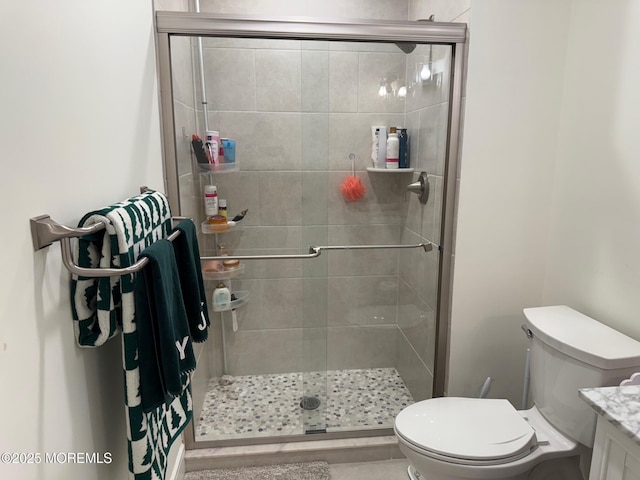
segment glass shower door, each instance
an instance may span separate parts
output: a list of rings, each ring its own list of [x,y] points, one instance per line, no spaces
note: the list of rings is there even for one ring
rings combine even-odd
[[[224,253],[260,258],[242,260],[243,272],[228,280],[232,291],[249,292],[248,301],[235,312],[213,312],[211,338],[198,352],[198,368],[193,381],[196,441],[223,442],[366,430],[390,430],[396,414],[409,403],[431,397],[433,390],[443,197],[448,134],[450,46],[418,45],[408,53],[393,43],[208,37],[203,38],[203,71],[199,67],[197,43],[188,37],[172,37],[173,104],[180,213],[204,221],[202,193],[206,184],[216,184],[219,197],[227,200],[230,216],[249,210],[236,228],[223,234],[201,236],[201,256],[210,257]],[[208,126],[236,142],[236,165],[227,171],[204,172],[190,151],[191,134],[204,132],[206,117]],[[381,168],[372,161],[372,129],[375,125],[408,129],[410,168],[394,171]],[[366,187],[363,198],[345,198],[340,187],[349,176],[356,176]],[[406,187],[418,180],[425,171],[430,196],[424,204]],[[303,258],[311,246],[329,246],[317,258]],[[207,111],[201,106],[200,74],[208,96]],[[209,299],[219,280],[207,280]],[[419,244],[429,244],[432,249],[412,248]],[[377,248],[397,245],[411,248]],[[275,258],[295,254],[298,258]]]

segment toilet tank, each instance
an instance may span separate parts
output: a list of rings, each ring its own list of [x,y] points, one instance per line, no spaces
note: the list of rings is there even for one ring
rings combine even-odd
[[[559,430],[587,447],[592,447],[595,431],[596,415],[592,408],[579,398],[578,389],[585,388],[619,385],[621,381],[640,369],[640,342],[633,339],[597,321],[566,306],[548,306],[524,309],[526,325],[533,335],[531,339],[530,388],[534,404],[546,419]]]

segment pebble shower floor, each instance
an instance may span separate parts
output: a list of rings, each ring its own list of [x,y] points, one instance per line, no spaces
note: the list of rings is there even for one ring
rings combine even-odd
[[[210,381],[196,430],[196,441],[295,435],[325,429],[330,432],[379,428],[391,428],[397,414],[405,407],[413,403],[413,398],[395,368],[375,368],[319,372],[237,376],[231,385],[221,385],[216,377]],[[315,410],[304,410],[300,405],[303,395],[320,397],[321,405]]]

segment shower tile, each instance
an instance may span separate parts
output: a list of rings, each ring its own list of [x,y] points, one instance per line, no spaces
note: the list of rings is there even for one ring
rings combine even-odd
[[[322,40],[302,40],[300,45],[301,50],[321,50],[328,51],[331,42]]]
[[[299,373],[287,373],[285,374],[234,376],[234,383],[222,386],[217,378],[211,379],[208,391],[196,430],[196,440],[240,438],[253,438],[262,436],[303,434],[299,403],[302,393],[302,383]]]
[[[256,111],[256,77],[254,51],[246,49],[213,48],[206,48],[203,53],[204,67],[207,90],[208,107],[213,110],[234,111]]]
[[[174,112],[175,135],[178,175],[183,175],[192,172],[191,135],[196,131],[195,120],[195,113],[192,107],[187,106],[179,102],[173,102]]]
[[[302,321],[305,328],[310,327],[319,328],[326,327],[328,319],[329,280],[326,278],[319,277],[317,278],[304,278],[302,282],[303,294],[303,316]]]
[[[426,178],[429,190],[429,196],[426,204],[422,204],[416,195],[408,193],[405,194],[405,200],[406,222],[404,226],[413,233],[422,237],[420,241],[427,240],[439,244],[440,234],[440,222],[442,202],[442,178],[430,175]],[[419,174],[414,172],[414,181],[418,181]]]
[[[200,198],[196,198],[192,192],[194,191],[193,175],[189,173],[178,177],[178,183],[180,198],[180,215],[187,216],[193,218],[200,218],[203,214],[203,208]]]
[[[327,172],[302,172],[302,221],[303,225],[326,225],[328,222],[328,205],[327,194],[328,176]]]
[[[334,112],[357,112],[358,78],[358,54],[353,52],[335,52],[331,51],[329,55],[329,111]]]
[[[327,226],[326,225],[308,226],[303,227],[303,239],[302,243],[304,252],[307,253],[310,246],[319,246],[328,245],[328,237]],[[315,277],[326,278],[328,274],[328,260],[326,255],[325,255],[312,259],[305,260],[302,262],[303,266],[303,273],[305,277]]]
[[[449,47],[432,46],[423,44],[417,46],[413,53],[407,55],[406,74],[410,87],[407,96],[407,110],[410,111],[425,108],[443,102],[448,96],[448,86],[447,82],[449,77],[448,72],[432,76],[430,80],[422,82],[419,75],[425,63],[429,64],[429,57],[432,60],[431,67],[432,72],[448,67],[446,60],[446,56],[450,55],[450,51]],[[439,62],[434,65],[434,62]]]
[[[409,166],[417,169],[418,150],[419,140],[419,135],[420,115],[419,110],[408,112],[405,116],[405,126],[407,129],[409,144]]]
[[[360,53],[364,52],[379,53],[391,53],[396,54],[400,51],[396,45],[391,43],[363,42],[332,42],[330,45],[330,50],[334,52],[353,52]]]
[[[433,374],[429,370],[422,362],[408,342],[402,333],[397,336],[397,359],[396,367],[398,372],[403,379],[412,396],[415,401],[419,401],[433,397]]]
[[[207,12],[227,14],[241,14],[279,16],[303,16],[307,15],[307,9],[306,2],[292,2],[289,0],[273,0],[265,1],[245,0],[200,0],[200,8],[202,12]]]
[[[217,175],[214,180],[217,187],[218,197],[227,200],[229,220],[239,213],[243,210],[248,209],[248,212],[239,224],[239,227],[245,227],[259,224],[259,217],[260,205],[258,195],[258,181],[260,174],[256,172],[250,172],[240,171],[232,174],[222,175]],[[223,240],[228,241],[226,233]]]
[[[263,172],[259,177],[260,225],[302,225],[302,176],[301,172]]]
[[[329,276],[353,275],[359,276],[372,275],[396,275],[398,271],[398,250],[374,249],[370,250],[349,250],[343,251],[339,250],[327,252],[329,260]],[[364,225],[360,226],[329,226],[329,245],[347,245],[397,244],[399,240],[398,229],[397,225]]]
[[[407,2],[399,2],[396,0],[383,0],[372,2],[369,0],[354,0],[347,2],[335,0],[326,0],[322,2],[309,2],[308,11],[307,15],[323,17],[350,19],[359,19],[363,18],[370,19],[403,20],[407,20],[408,8]]]
[[[403,201],[404,222],[403,227],[414,233],[419,234],[422,232],[422,226],[425,207],[429,209],[428,204],[421,204],[417,195],[405,191]],[[412,176],[412,182],[418,181],[419,176],[419,172],[415,172]]]
[[[405,53],[359,53],[358,85],[358,112],[390,112],[405,113],[405,100],[391,94],[383,99],[378,93],[381,81],[385,78],[389,83],[396,82],[396,87],[405,84]]]
[[[241,331],[234,333],[226,330],[228,369],[235,375],[275,373],[298,371],[302,364],[302,328],[286,329],[255,331]]]
[[[236,139],[236,158],[242,171],[252,170],[256,171],[289,170],[298,171],[301,167],[301,134],[302,128],[301,115],[292,113],[220,112],[209,114],[211,128],[218,128],[221,136]]]
[[[349,277],[332,277],[329,282],[329,297],[331,301],[328,306],[328,324],[334,326],[348,326],[390,324],[396,323],[396,316],[398,296],[398,281],[396,276],[375,276],[359,277],[351,276]]]
[[[298,328],[302,327],[303,311],[303,283],[298,278],[275,278],[262,281],[261,313],[263,321],[263,329],[267,330],[271,329]]]
[[[193,61],[191,43],[191,37],[185,37],[173,36],[171,39],[171,60],[173,87],[173,99],[187,106],[194,107],[193,76]]]
[[[412,155],[412,163],[416,170],[425,171],[430,174],[439,174],[438,169],[442,170],[443,162],[438,157],[438,143],[440,135],[441,107],[438,105],[420,110],[420,119],[417,132],[416,146],[412,146]]]
[[[327,112],[329,108],[329,52],[325,51],[309,50],[301,50],[301,99],[303,112]]]
[[[301,108],[301,58],[300,51],[268,50],[256,50],[255,55],[256,85],[256,109],[260,111],[277,112],[287,111],[299,112]]]
[[[267,49],[290,50],[300,50],[301,46],[301,42],[298,40],[278,39],[261,39],[214,37],[203,37],[203,46],[206,48],[219,48],[242,49]]]
[[[262,280],[256,279],[247,279],[243,277],[241,278],[234,278],[231,282],[231,286],[232,292],[245,291],[249,292],[248,302],[242,307],[236,310],[236,314],[239,331],[258,331],[264,329],[264,313],[262,303],[262,294],[263,284]],[[222,320],[228,331],[232,324],[232,317],[230,312],[223,312]],[[215,315],[220,320],[220,313]],[[212,291],[215,286],[212,286]]]
[[[298,278],[302,277],[303,269],[302,263],[308,260],[292,259],[281,260],[267,259],[265,260],[251,260],[246,262],[245,272],[243,276],[247,278],[267,279],[274,278]],[[239,250],[236,252],[240,255],[262,255],[266,254],[275,255],[280,255],[301,254],[300,248],[294,249],[277,249]]]
[[[325,113],[304,113],[302,117],[302,167],[304,171],[326,171],[328,168],[329,144],[329,116]]]
[[[426,204],[422,205],[422,222],[421,233],[422,237],[437,244],[440,244],[443,195],[443,187],[444,181],[443,177],[428,175],[428,183],[430,191],[429,195],[429,199]]]
[[[356,170],[362,171],[371,166],[371,125],[382,125],[395,126],[404,124],[404,115],[392,113],[331,113],[329,117],[329,169],[347,172],[351,172],[351,164],[348,159],[349,153],[354,153],[356,157]]]
[[[221,339],[222,335],[221,322],[216,321],[216,313],[212,311],[211,301],[208,306],[211,323],[209,330],[208,341],[205,343],[208,353],[206,360],[210,376],[220,376],[223,372],[223,352]],[[206,291],[211,292],[208,286],[205,285]]]
[[[378,224],[399,225],[402,220],[402,213],[403,207],[402,202],[405,189],[411,179],[410,175],[403,174],[389,175],[367,172],[356,172],[365,187],[365,194],[363,198],[353,203],[345,200],[338,186],[352,173],[344,172],[329,172],[328,201],[328,217],[330,225],[369,225]]]
[[[200,352],[196,355],[197,367],[191,376],[191,386],[194,410],[193,414],[195,418],[198,418],[202,409],[206,393],[207,393],[209,380],[212,375],[209,371],[209,360],[208,355],[210,344],[208,343],[204,343],[200,344],[194,344],[194,354],[197,346],[203,346],[206,348],[199,348]]]
[[[350,369],[357,368],[376,368],[393,364],[396,353],[396,341],[395,337],[399,330],[395,325],[389,326],[378,325],[380,326],[356,326],[342,327],[336,326],[328,328],[327,349],[327,365],[329,369],[344,368]]]
[[[303,336],[303,363],[302,367],[303,377],[306,377],[308,373],[318,371],[326,371],[327,363],[327,327],[313,327],[305,325]]]
[[[326,418],[327,432],[345,431],[370,428],[388,428],[393,426],[396,417],[402,409],[413,403],[413,398],[394,368],[373,368],[367,369],[332,371],[327,372],[327,386],[332,390],[327,392],[327,402],[325,412]]]
[[[449,99],[449,95],[451,75],[450,68],[451,70],[451,47],[439,45],[441,46],[434,46],[433,49],[434,67],[435,71],[440,73],[440,76],[436,78],[440,93],[440,102],[447,102]]]
[[[400,251],[399,269],[401,278],[415,291],[422,300],[434,308],[437,304],[437,286],[439,255],[437,247],[426,253],[421,249],[408,249]],[[405,229],[403,232],[402,244],[418,243],[424,240],[421,237]]]
[[[202,411],[196,426],[196,441],[249,438],[287,435],[301,435],[309,429],[308,418],[318,421],[320,428],[326,428],[328,432],[377,428],[390,428],[399,412],[414,401],[411,395],[395,368],[377,368],[319,371],[304,373],[294,373],[234,376],[232,384],[221,384],[218,378],[211,378]],[[320,407],[314,411],[303,410],[300,405],[303,396],[316,396],[320,401]]]
[[[302,227],[293,225],[284,225],[282,226],[247,226],[243,228],[236,247],[241,250],[256,250],[261,249],[264,251],[271,249],[299,249],[302,244]]]
[[[435,350],[435,311],[419,298],[416,292],[401,280],[401,289],[399,297],[398,314],[398,325],[402,332],[414,351],[429,370],[433,371]]]

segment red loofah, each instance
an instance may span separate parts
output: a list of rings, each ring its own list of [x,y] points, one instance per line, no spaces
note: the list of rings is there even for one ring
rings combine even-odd
[[[344,197],[347,201],[356,201],[364,197],[365,191],[365,187],[361,180],[357,177],[353,176],[348,176],[343,182],[340,186],[340,188]]]

